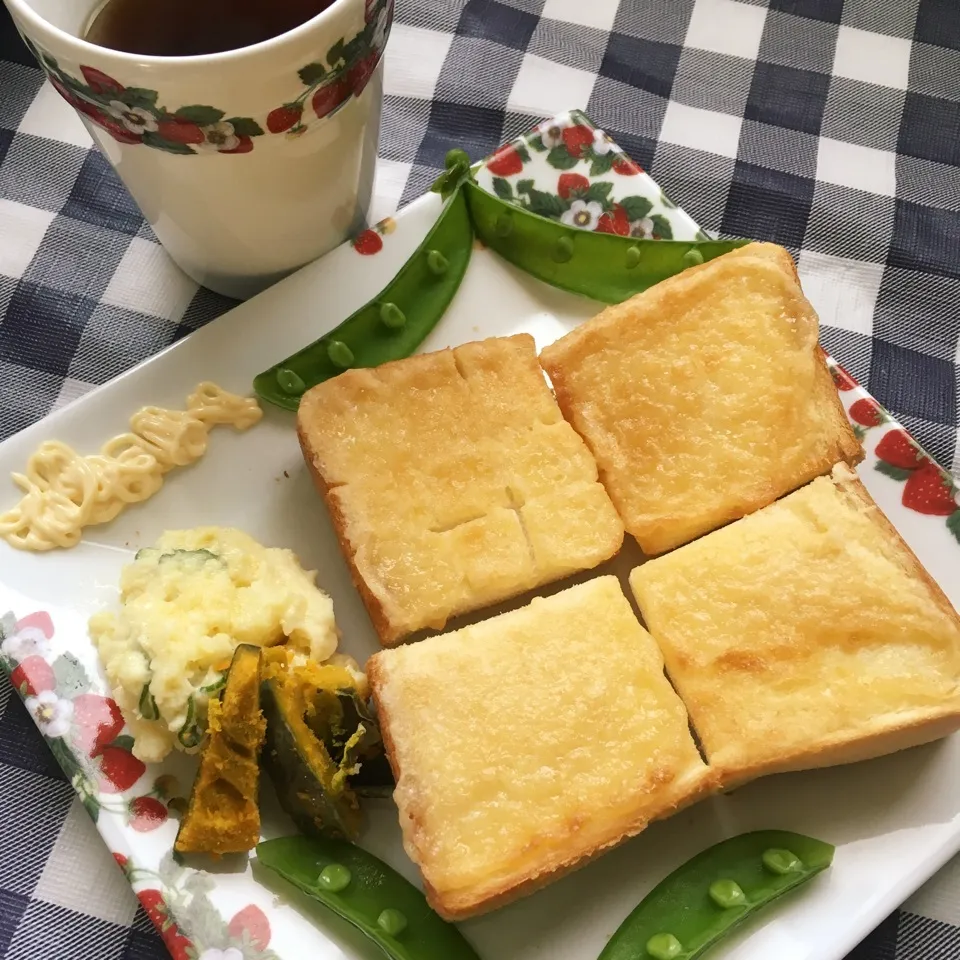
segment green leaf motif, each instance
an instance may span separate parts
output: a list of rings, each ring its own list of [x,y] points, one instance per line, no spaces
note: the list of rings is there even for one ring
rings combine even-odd
[[[591,159],[590,176],[598,176],[608,172],[612,169],[613,163],[616,157],[612,150],[605,154],[592,154]]]
[[[652,204],[650,200],[645,197],[639,196],[630,196],[622,199],[619,202],[621,206],[626,212],[628,220],[632,222],[646,218],[650,213],[652,209]]]
[[[330,49],[327,54],[327,62],[331,67],[335,67],[346,59],[345,52],[345,46],[342,37]]]
[[[534,187],[535,180],[525,178],[516,182],[516,190],[518,194],[525,194],[530,192]]]
[[[673,239],[673,234],[672,227],[669,220],[661,214],[656,214],[651,217],[653,224],[653,232],[661,239],[669,240]]]
[[[556,169],[563,170],[567,170],[572,168],[577,165],[578,161],[576,157],[571,156],[565,146],[561,145],[550,150],[547,156],[547,162]]]
[[[613,186],[611,182],[592,182],[584,195],[584,199],[588,201],[596,201],[602,204],[606,203]]]
[[[232,117],[227,120],[233,127],[237,136],[252,137],[261,136],[264,132],[261,126],[251,118],[247,117]]]
[[[59,696],[66,698],[72,698],[77,695],[89,691],[91,684],[84,668],[75,657],[68,653],[62,655],[55,660],[52,666],[56,690]]]
[[[188,145],[167,139],[154,132],[147,132],[142,135],[142,144],[159,149],[169,153],[181,155],[194,155],[195,152]]]
[[[960,509],[956,509],[952,514],[947,517],[946,523],[948,530],[960,544]]]
[[[138,88],[133,87],[126,88],[122,95],[117,94],[117,98],[129,106],[148,110],[156,112],[156,106],[158,95],[156,91],[143,88]]]
[[[123,734],[116,737],[109,745],[110,746],[118,748],[131,753],[134,745],[134,738],[129,735]]]
[[[494,177],[492,182],[494,191],[499,198],[506,201],[510,201],[514,199],[513,189],[510,183],[504,178],[498,177]]]
[[[516,152],[524,163],[528,163],[530,160],[530,154],[524,143],[518,143],[515,148]]]
[[[298,71],[298,75],[304,85],[311,87],[320,83],[326,75],[326,70],[322,63],[318,62],[313,62],[303,67]]]
[[[568,209],[568,204],[559,196],[534,189],[527,191],[527,209],[541,216],[552,219],[556,219]]]
[[[219,122],[224,116],[224,111],[205,105],[189,105],[179,108],[173,115],[179,119],[194,123],[200,126],[206,126]]]
[[[900,482],[905,481],[911,474],[914,470],[898,467],[879,459],[875,465],[875,469],[884,475]]]
[[[545,152],[547,149],[540,134],[536,134],[527,141],[531,149],[537,152]]]

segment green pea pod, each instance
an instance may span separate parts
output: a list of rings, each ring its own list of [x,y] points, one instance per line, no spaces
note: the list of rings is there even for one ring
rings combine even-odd
[[[542,217],[497,197],[468,180],[463,183],[472,222],[477,235],[489,248],[524,271],[553,286],[609,304],[619,303],[691,266],[708,261],[748,243],[743,239],[694,242],[640,239],[584,230]]]
[[[473,236],[465,199],[456,189],[437,221],[416,251],[379,295],[354,313],[328,334],[254,378],[254,389],[262,399],[290,410],[296,410],[303,393],[312,386],[336,376],[349,367],[371,367],[411,355],[440,320],[454,296],[466,271],[472,251]]]
[[[446,922],[431,910],[422,893],[398,873],[368,852],[345,841],[291,836],[262,842],[255,848],[259,862],[362,931],[392,960],[479,960],[478,956],[456,927]]]
[[[743,834],[712,846],[681,866],[657,885],[637,906],[613,935],[597,960],[694,960],[759,909],[809,880],[831,864],[834,853],[833,845],[791,832],[769,830]]]

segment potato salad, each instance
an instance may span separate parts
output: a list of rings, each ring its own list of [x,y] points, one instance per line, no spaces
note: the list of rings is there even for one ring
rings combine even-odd
[[[234,649],[241,642],[266,647],[284,643],[304,657],[323,662],[336,653],[338,636],[331,599],[315,583],[315,573],[304,570],[291,550],[264,547],[237,529],[210,527],[166,532],[153,547],[142,549],[121,574],[119,612],[103,611],[90,618],[89,630],[103,663],[113,694],[130,726],[135,743],[132,753],[145,762],[159,762],[174,749],[193,751],[200,745],[205,728],[207,699],[222,687]]]

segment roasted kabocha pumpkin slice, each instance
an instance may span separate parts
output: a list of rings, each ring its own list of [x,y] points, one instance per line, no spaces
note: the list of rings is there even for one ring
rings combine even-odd
[[[337,837],[355,837],[360,825],[359,795],[385,796],[394,788],[384,751],[379,729],[366,704],[364,677],[339,664],[295,663],[288,661],[267,667],[262,699],[268,722],[264,766],[275,785],[281,804],[302,832]]]
[[[265,736],[266,722],[260,708],[262,673],[260,647],[244,644],[235,649],[221,697],[212,697],[208,703],[207,737],[201,749],[199,769],[175,844],[179,853],[207,853],[217,855],[245,852],[256,846],[260,837],[260,819],[257,799],[259,779],[258,755]]]

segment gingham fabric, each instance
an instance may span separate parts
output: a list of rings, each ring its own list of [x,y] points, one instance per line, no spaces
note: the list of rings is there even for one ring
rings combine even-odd
[[[707,229],[783,243],[797,256],[806,288],[822,316],[824,344],[948,467],[958,472],[958,343],[960,332],[960,4],[956,0],[489,0],[400,0],[387,56],[385,109],[373,220],[388,214],[426,189],[450,147],[463,147],[476,159],[545,116],[576,106],[607,130]],[[223,312],[232,303],[197,287],[170,264],[125,192],[71,111],[43,79],[0,12],[0,438],[7,436]],[[166,954],[6,680],[2,680],[0,707],[0,956],[30,960],[149,960]],[[853,952],[850,960],[955,960],[960,957],[960,861],[953,862]]]

